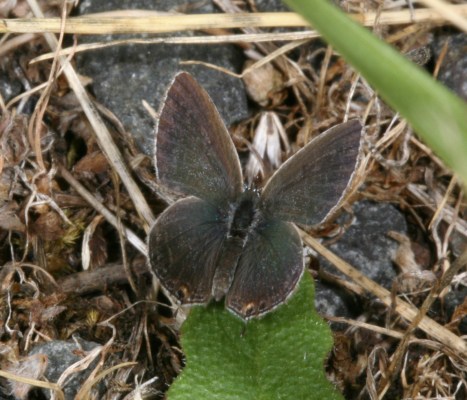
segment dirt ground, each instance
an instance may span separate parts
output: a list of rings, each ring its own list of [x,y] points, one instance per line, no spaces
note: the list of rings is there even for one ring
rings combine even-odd
[[[80,398],[136,398],[138,389],[144,398],[160,398],[184,366],[184,357],[179,345],[177,313],[172,312],[163,293],[155,291],[145,254],[146,235],[152,219],[165,208],[170,199],[156,183],[152,157],[142,153],[117,116],[92,96],[92,80],[76,71],[72,53],[66,69],[58,57],[32,63],[37,57],[50,52],[50,39],[40,33],[5,33],[0,38],[0,199],[0,282],[1,286],[0,351],[2,398],[33,399],[45,398],[35,384],[43,378],[48,359],[30,352],[33,347],[46,342],[79,340],[100,345],[93,356],[98,361],[91,376],[80,385]],[[369,301],[365,319],[334,319],[346,328],[335,332],[335,347],[327,363],[328,376],[348,398],[378,398],[383,380],[388,384],[384,392],[387,399],[459,399],[467,397],[466,362],[443,333],[454,334],[460,342],[467,333],[467,275],[464,264],[467,232],[466,205],[462,188],[455,176],[394,111],[384,104],[358,74],[327,46],[303,44],[285,55],[276,56],[274,62],[248,75],[243,81],[250,97],[251,117],[229,128],[240,154],[248,154],[261,114],[268,111],[277,136],[282,128],[286,135],[278,154],[279,163],[285,156],[286,144],[292,153],[309,141],[313,132],[320,132],[341,122],[344,116],[365,116],[365,165],[358,171],[360,185],[348,200],[346,208],[360,200],[394,204],[409,224],[407,234],[393,238],[400,244],[393,263],[399,275],[392,285],[392,294],[419,308],[412,324],[390,307],[376,317]],[[380,26],[378,34],[409,55],[436,75],[449,49],[448,41],[440,56],[429,52],[435,37],[456,32],[433,24],[411,24],[412,33],[402,40],[394,36],[407,26]],[[351,282],[321,271],[319,265],[311,263],[314,277],[344,288],[357,298],[366,297],[358,282]],[[32,15],[27,1],[0,1],[0,16],[14,18]],[[436,339],[419,326],[425,315],[437,322],[442,330]],[[281,46],[271,42],[248,44],[264,58]],[[38,2],[48,16],[60,16],[63,12],[60,2]],[[313,234],[329,239],[335,235],[337,224],[332,221]],[[91,382],[101,371],[99,394],[92,395]],[[66,36],[65,45],[73,47],[72,39]],[[31,385],[21,380],[23,376],[34,380]],[[89,109],[97,115],[89,119]],[[123,366],[135,362],[132,369]]]

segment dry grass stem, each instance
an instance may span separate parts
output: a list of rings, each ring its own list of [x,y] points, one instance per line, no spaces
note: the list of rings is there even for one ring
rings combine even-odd
[[[299,41],[312,39],[321,36],[315,31],[304,31],[302,32],[263,33],[204,36],[170,37],[162,38],[135,39],[115,40],[108,42],[100,42],[77,45],[72,48],[65,48],[58,53],[61,55],[68,55],[81,52],[96,50],[109,47],[126,45],[131,44],[172,44],[195,45],[235,43],[253,43],[283,41]],[[53,58],[53,53],[46,53],[37,57],[29,62],[32,64]],[[2,50],[0,46],[0,55]]]
[[[132,367],[138,364],[137,362],[125,362],[115,365],[99,373],[93,380],[86,384],[81,388],[79,393],[75,397],[76,400],[85,400],[89,398],[89,393],[92,387],[106,376],[112,373],[113,371],[129,367]]]
[[[81,105],[93,128],[99,143],[103,152],[107,157],[111,165],[119,175],[130,196],[132,197],[136,207],[148,229],[154,219],[154,217],[140,189],[131,176],[119,150],[113,141],[109,132],[92,102],[89,96],[82,85],[77,74],[69,62],[65,57],[61,56],[60,61],[69,83],[79,100]],[[39,6],[35,0],[27,0],[36,16],[43,18],[42,12]],[[45,33],[45,37],[48,44],[53,50],[57,49],[57,41],[54,35]]]
[[[380,384],[379,398],[382,398],[389,388],[390,384],[396,373],[398,373],[400,367],[412,334],[426,316],[426,315],[442,290],[452,282],[453,278],[461,269],[467,265],[467,249],[455,262],[447,272],[443,276],[432,288],[429,294],[425,299],[416,316],[411,321],[404,335],[392,357],[386,373]],[[464,351],[460,356],[461,359],[467,357],[467,353]],[[455,350],[449,343],[443,342],[447,347],[451,347],[452,350]],[[466,348],[467,350],[467,344],[463,342]]]
[[[457,185],[457,180],[454,175],[451,179],[442,199],[438,202],[436,210],[427,228],[431,230],[437,221],[442,218],[441,214],[443,214],[446,207],[448,203],[449,198],[452,194],[453,191]],[[451,222],[453,225],[456,221],[455,220]],[[458,215],[456,213],[450,215]]]
[[[283,46],[278,48],[262,58],[243,70],[242,73],[238,74],[216,65],[204,62],[198,61],[183,61],[179,64],[186,65],[202,65],[208,68],[216,70],[221,71],[231,76],[238,78],[243,78],[248,74],[255,70],[260,68],[266,64],[271,62],[277,58],[298,47],[308,42],[308,38],[303,40],[294,41]]]
[[[191,30],[199,30],[235,28],[306,27],[310,25],[298,14],[286,12],[276,12],[274,13],[255,13],[172,15],[159,15],[143,17],[103,17],[96,13],[92,16],[67,18],[64,33],[81,34],[156,33],[162,33]],[[350,14],[353,19],[365,26],[374,26],[376,21],[381,25],[393,25],[428,22],[437,23],[452,23],[467,31],[465,19],[467,15],[467,5],[455,5],[434,8],[396,11],[384,11],[380,13],[369,12],[364,14]],[[0,19],[0,33],[60,33],[61,20],[57,18],[41,18],[7,19]],[[152,14],[147,10],[147,15]]]
[[[467,32],[467,20],[465,16],[466,15],[458,14],[456,9],[453,8],[453,6],[446,2],[441,0],[418,0],[416,1],[425,5],[431,9],[434,10],[451,22],[454,25],[465,32]]]
[[[0,374],[4,387],[24,399],[34,386],[56,391],[51,398],[61,398],[69,380],[85,369],[91,369],[76,398],[96,398],[97,386],[106,390],[105,397],[139,398],[146,394],[160,399],[185,365],[178,331],[190,307],[180,307],[157,283],[147,264],[145,235],[155,215],[178,198],[157,183],[152,158],[141,152],[123,119],[87,95],[100,84],[94,76],[80,76],[75,68],[74,54],[115,46],[164,44],[164,51],[174,45],[209,47],[213,43],[235,43],[235,67],[190,61],[174,48],[181,66],[196,63],[242,79],[249,101],[251,116],[228,127],[243,162],[250,158],[244,173],[245,182],[265,183],[279,165],[319,133],[347,119],[359,118],[364,123],[363,156],[346,194],[345,214],[312,228],[314,238],[302,232],[304,243],[337,267],[345,276],[323,266],[323,260],[310,251],[309,269],[318,282],[317,302],[331,300],[338,310],[324,312],[357,316],[353,319],[329,316],[336,343],[325,370],[347,398],[456,398],[467,393],[467,344],[464,336],[467,300],[461,298],[467,285],[466,258],[467,231],[465,194],[454,173],[419,139],[409,125],[381,99],[369,84],[330,47],[323,44],[302,18],[292,13],[257,13],[254,0],[213,0],[214,6],[226,14],[190,15],[140,10],[120,10],[69,18],[71,2],[42,2],[27,0],[9,13],[18,19],[0,19],[1,82],[13,89],[0,94],[0,277],[3,299],[4,332],[0,346]],[[424,8],[414,8],[404,0],[391,1],[347,0],[343,7],[356,20],[367,26],[408,58],[418,54],[422,66],[441,80],[457,45],[443,25],[450,24],[465,30],[467,4],[449,5],[438,0],[423,0]],[[390,218],[385,210],[395,207],[398,221],[367,232],[392,242],[394,252],[381,251],[381,260],[395,267],[386,278],[372,280],[326,249],[333,243],[345,243],[347,231],[366,219],[352,203],[366,200],[381,208],[381,219]],[[31,346],[48,341],[71,341],[78,336],[99,344],[98,348],[79,346],[79,361],[66,369],[57,383],[40,382],[46,369],[25,373]],[[70,32],[86,34],[135,33],[127,39],[78,44],[80,37],[74,37],[74,46],[63,50],[54,33],[65,34]],[[158,116],[150,104],[154,99],[150,96],[144,106],[152,124]],[[190,31],[183,35],[140,35],[176,31]],[[303,27],[302,31],[288,32],[268,28]]]
[[[10,52],[30,42],[35,38],[37,34],[31,33],[26,33],[28,34],[24,34],[13,36],[9,39],[4,41],[0,44],[0,57],[1,57]]]
[[[120,225],[116,216],[114,215],[100,202],[82,185],[76,180],[70,172],[63,168],[59,170],[60,175],[97,211],[112,225],[117,229],[119,229]],[[123,229],[127,240],[143,255],[147,255],[147,247],[144,241],[141,240],[134,232],[129,229],[124,227]]]
[[[340,317],[336,317],[325,315],[324,317],[328,320],[333,322],[342,323],[361,328],[365,329],[370,330],[376,333],[392,337],[398,339],[402,339],[405,333],[390,329],[367,323],[362,321],[356,320]]]
[[[19,382],[33,386],[48,389],[54,392],[57,400],[66,400],[62,390],[58,384],[42,381],[25,377],[11,373],[6,371],[0,370],[0,376],[13,381]]]
[[[381,300],[386,306],[391,307],[393,302],[393,298],[388,290],[375,283],[349,264],[326,248],[314,238],[302,231],[302,238],[304,242],[324,257],[342,272],[367,291]],[[426,334],[433,337],[452,349],[462,357],[467,357],[467,343],[458,336],[428,317],[424,316],[420,320],[418,327],[423,330]],[[407,320],[412,321],[416,319],[420,311],[415,307],[397,298],[396,301],[395,311]]]
[[[443,210],[442,215],[443,220],[449,224],[454,224],[455,229],[461,234],[467,238],[467,220],[457,218],[455,212],[450,205],[446,205]],[[435,213],[437,209],[437,205],[433,199],[420,187],[414,184],[409,184],[407,188],[412,195],[424,205],[431,209]]]

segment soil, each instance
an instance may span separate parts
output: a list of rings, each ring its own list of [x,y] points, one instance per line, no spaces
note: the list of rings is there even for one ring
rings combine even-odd
[[[135,398],[138,389],[147,398],[162,398],[185,364],[179,341],[180,315],[170,307],[171,303],[154,281],[144,253],[147,232],[153,218],[175,199],[156,180],[152,156],[155,115],[169,80],[180,69],[189,69],[210,92],[225,119],[245,167],[259,122],[266,112],[276,115],[275,136],[282,129],[286,134],[276,155],[280,163],[319,133],[343,121],[344,116],[361,118],[367,110],[364,152],[368,162],[360,171],[360,185],[347,200],[339,216],[310,231],[332,250],[393,294],[420,309],[428,297],[433,304],[423,312],[459,338],[467,334],[467,280],[464,266],[446,282],[441,280],[466,250],[467,227],[465,198],[455,175],[335,52],[319,39],[308,41],[242,80],[204,66],[181,68],[179,62],[204,53],[199,59],[237,73],[255,57],[269,55],[281,45],[271,42],[216,46],[165,45],[162,54],[149,45],[123,45],[103,53],[91,51],[71,57],[71,64],[110,136],[104,140],[97,136],[80,97],[55,60],[31,62],[51,50],[43,34],[4,34],[0,40],[0,278],[2,298],[0,304],[0,369],[19,376],[55,382],[68,366],[90,354],[88,369],[67,385],[66,398],[73,398],[81,390],[82,398]],[[384,377],[388,383],[386,398],[439,398],[460,399],[467,395],[465,364],[449,347],[416,327],[401,341],[410,323],[311,251],[307,256],[307,266],[317,281],[316,307],[331,323],[336,345],[325,366],[329,377],[348,399],[374,398]],[[451,28],[420,24],[406,39],[391,43],[404,54],[418,48],[428,55],[421,61],[429,73],[436,74],[462,97],[466,98],[467,36]],[[6,377],[0,378],[0,399],[45,399],[50,392]],[[32,15],[27,1],[0,2],[1,18],[22,18]],[[125,362],[135,362],[133,368],[116,368],[88,392],[83,391],[92,369],[94,375]],[[61,2],[39,2],[46,16],[62,16]],[[374,1],[347,2],[348,11],[374,10]],[[122,170],[107,160],[112,141],[122,156]],[[144,205],[134,203],[137,195],[128,189],[125,174],[137,187]],[[386,39],[403,27],[379,27],[379,35]],[[258,182],[267,179],[255,170],[246,180]],[[389,367],[396,354],[402,361],[394,371]],[[63,47],[73,46],[73,37],[66,34]],[[252,1],[234,2],[251,11]],[[271,159],[265,160],[266,170],[275,168]],[[151,107],[143,108],[140,101],[147,100]],[[69,7],[67,15],[79,13]]]

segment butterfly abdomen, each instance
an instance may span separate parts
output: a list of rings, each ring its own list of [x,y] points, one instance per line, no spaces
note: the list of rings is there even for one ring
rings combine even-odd
[[[259,197],[256,192],[248,190],[242,193],[238,201],[232,204],[229,210],[227,221],[228,228],[222,252],[220,253],[213,282],[212,296],[217,301],[221,300],[227,293],[234,278],[237,265],[243,249],[249,231],[255,226],[256,222],[258,210],[257,205]]]
[[[257,205],[259,197],[256,191],[248,190],[243,192],[238,201],[231,205],[228,220],[228,228],[229,236],[245,239],[248,232],[255,223],[255,219],[257,219],[257,215],[258,209]]]

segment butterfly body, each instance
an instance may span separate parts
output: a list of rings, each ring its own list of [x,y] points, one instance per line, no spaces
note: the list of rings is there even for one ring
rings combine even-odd
[[[342,199],[353,176],[360,152],[361,124],[356,120],[343,124],[324,133],[283,164],[268,182],[261,193],[251,189],[244,190],[240,161],[228,132],[209,96],[188,73],[180,73],[169,88],[156,129],[155,159],[156,173],[159,183],[186,196],[169,207],[157,218],[148,237],[149,261],[153,271],[164,287],[183,304],[205,304],[212,300],[224,300],[226,308],[245,319],[262,315],[284,302],[293,291],[304,270],[302,243],[294,223],[316,224],[328,215]]]

